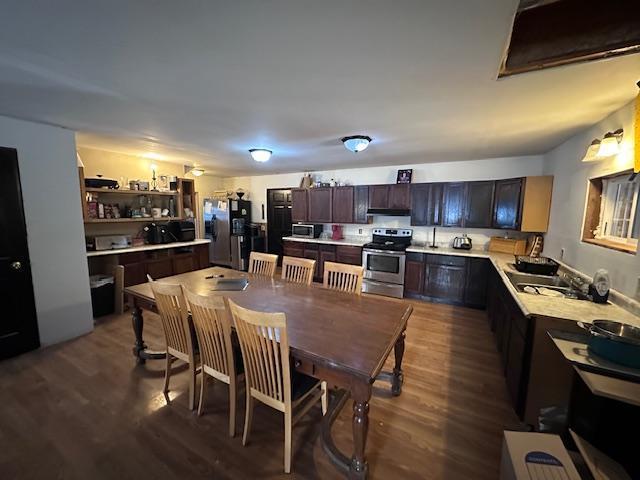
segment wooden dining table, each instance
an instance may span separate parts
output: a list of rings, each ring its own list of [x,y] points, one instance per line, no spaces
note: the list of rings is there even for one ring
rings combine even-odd
[[[377,380],[390,381],[392,395],[400,395],[403,381],[402,363],[407,323],[412,311],[412,305],[401,300],[369,295],[356,295],[323,288],[318,285],[298,285],[276,278],[264,277],[219,267],[218,266],[164,278],[160,282],[179,284],[196,293],[206,295],[222,295],[247,308],[260,311],[285,313],[293,366],[296,370],[327,382],[334,390],[329,409],[322,422],[322,437],[323,448],[335,465],[352,479],[363,479],[367,477],[368,468],[365,453],[369,419],[369,403],[372,393],[372,385]],[[143,310],[158,312],[149,283],[124,288],[132,311],[132,320],[135,337],[134,355],[139,363],[165,357],[164,351],[151,351],[143,341]],[[334,445],[331,433],[332,424],[349,398],[353,399],[353,451],[350,457],[344,454]],[[249,282],[243,291],[213,290],[219,276],[227,279],[245,277]],[[395,357],[394,369],[388,373],[381,370],[393,349]]]

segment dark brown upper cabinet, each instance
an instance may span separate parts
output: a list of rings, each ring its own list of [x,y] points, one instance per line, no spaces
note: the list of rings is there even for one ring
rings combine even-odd
[[[369,204],[368,208],[373,209],[387,209],[389,204],[389,185],[369,185]]]
[[[477,182],[467,182],[466,186],[465,207],[464,221],[462,226],[469,228],[491,228],[493,213],[493,205],[495,181],[479,181]]]
[[[388,208],[392,209],[407,210],[411,207],[410,190],[410,184],[393,184],[389,186],[389,201]]]
[[[421,184],[412,184],[410,189],[411,195],[411,226],[421,226],[440,225],[442,222],[442,207],[443,187],[443,183],[425,183]]]
[[[342,187],[335,187],[333,190],[333,198],[332,202],[333,214],[333,222],[338,223],[354,223],[354,186],[344,186]]]
[[[332,223],[332,210],[333,188],[329,187],[320,187],[318,188],[312,188],[308,190],[308,221],[314,223]]]
[[[308,221],[308,189],[297,188],[291,190],[292,207],[291,212],[291,218],[292,222],[304,222]]]
[[[500,180],[495,182],[495,202],[492,223],[493,228],[507,229],[511,229],[515,230],[520,228],[522,188],[522,178]]]
[[[367,211],[369,207],[369,186],[366,185],[354,186],[354,223],[361,224],[365,224],[369,223],[369,218],[371,218],[367,216]]]
[[[450,227],[455,226],[463,227],[464,215],[466,184],[463,182],[454,182],[452,183],[445,183],[443,187],[443,205],[442,226]]]

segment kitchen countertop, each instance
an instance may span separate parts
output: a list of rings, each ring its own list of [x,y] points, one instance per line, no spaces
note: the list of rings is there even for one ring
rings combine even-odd
[[[597,304],[589,301],[563,298],[557,298],[530,294],[517,291],[507,276],[505,272],[517,272],[513,266],[514,255],[477,249],[465,250],[454,249],[446,246],[440,246],[436,249],[432,249],[427,246],[412,245],[405,251],[417,253],[460,256],[489,259],[497,270],[507,289],[525,316],[542,316],[589,323],[597,319],[606,319],[618,321],[640,327],[640,317],[610,302],[606,304]],[[293,237],[284,237],[283,240],[340,245],[362,246],[371,240],[349,238],[337,241],[329,239],[309,239]]]
[[[121,249],[116,249],[97,251],[86,251],[87,257],[91,257],[120,254],[144,251],[159,250],[194,246],[197,245],[210,243],[211,239],[196,239],[196,240],[184,242],[174,242],[165,244],[147,245],[140,246]]]
[[[340,245],[361,247],[365,244],[371,242],[371,240],[367,238],[352,237],[348,237],[340,240],[336,240],[319,238],[315,238],[313,239],[289,236],[287,237],[283,237],[282,240],[293,241],[305,243],[314,243],[334,245]]]

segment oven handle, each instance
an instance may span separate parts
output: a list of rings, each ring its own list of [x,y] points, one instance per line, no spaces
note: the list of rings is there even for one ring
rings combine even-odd
[[[388,250],[372,249],[367,248],[363,249],[364,254],[365,253],[378,253],[387,255],[391,256],[395,256],[399,257],[406,256],[406,252],[396,252]]]

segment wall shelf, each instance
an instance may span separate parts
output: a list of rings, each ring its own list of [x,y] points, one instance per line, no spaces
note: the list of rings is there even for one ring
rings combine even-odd
[[[91,188],[87,187],[84,192],[94,193],[124,195],[142,195],[146,196],[150,195],[155,196],[176,196],[180,193],[176,191],[154,191],[132,190],[109,189],[101,188]]]
[[[101,219],[87,219],[83,222],[86,224],[99,224],[120,223],[143,222],[162,222],[174,220],[181,220],[181,217],[168,217],[154,218],[148,217],[146,218],[123,218]]]

